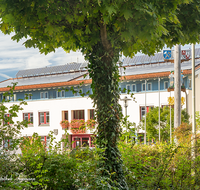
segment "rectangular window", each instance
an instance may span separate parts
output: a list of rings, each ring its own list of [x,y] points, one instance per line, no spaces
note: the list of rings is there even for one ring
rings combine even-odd
[[[142,91],[143,91],[147,90],[145,88],[145,83],[142,83]]]
[[[10,101],[16,101],[16,94],[11,95],[13,96],[10,95]]]
[[[49,116],[49,112],[39,112],[39,125],[49,125],[50,121],[48,120],[50,119]]]
[[[76,89],[74,95],[75,96],[80,96],[80,91],[82,93],[83,92],[82,89]]]
[[[71,119],[85,119],[84,114],[84,110],[75,110],[71,111],[73,112],[72,116],[73,118]]]
[[[65,97],[65,91],[63,90],[61,91],[57,91],[57,97]]]
[[[64,115],[63,120],[68,120],[68,111],[64,111]]]
[[[12,139],[4,139],[3,142],[3,148],[7,149],[13,145],[13,143]]]
[[[32,125],[33,123],[33,113],[31,112],[29,113],[23,113],[23,119],[27,121],[28,123],[29,121],[29,125]]]
[[[47,99],[48,97],[48,92],[41,92],[40,94],[40,98],[43,99]]]
[[[11,119],[10,116],[11,118],[11,114],[5,114],[4,116],[4,120],[3,124],[6,125],[10,124],[9,120]]]
[[[188,87],[191,88],[192,88],[192,80],[190,78],[188,81],[189,83]]]
[[[168,81],[165,81],[164,84],[164,89],[168,89]]]
[[[49,150],[50,141],[50,137],[48,136],[41,136],[41,143],[42,141],[45,146],[47,151]]]
[[[145,118],[145,106],[140,106],[140,121],[144,116]],[[146,106],[146,113],[148,113],[150,109],[153,109],[153,106]]]
[[[134,83],[132,86],[132,92],[136,92],[136,85]]]
[[[126,85],[126,92],[129,93],[131,91],[130,86],[131,85]]]
[[[152,84],[151,83],[147,83],[147,90],[150,91],[152,90]]]
[[[94,109],[90,109],[88,113],[89,113],[88,118],[89,119],[94,119],[94,115],[95,117],[94,113],[95,115]]]
[[[32,99],[32,93],[28,93],[30,94],[25,94],[25,99],[30,100]]]

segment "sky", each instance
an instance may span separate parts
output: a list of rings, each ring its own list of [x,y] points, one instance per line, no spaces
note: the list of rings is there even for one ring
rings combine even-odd
[[[54,54],[54,52],[47,54],[49,55],[40,54],[39,50],[34,48],[26,48],[22,43],[26,40],[25,39],[18,42],[14,41],[11,39],[12,35],[4,35],[0,30],[0,81],[1,81],[5,80],[9,78],[13,78],[17,77],[15,76],[19,70],[30,69],[43,67],[50,66],[62,65],[73,62],[85,62],[84,57],[81,52],[75,52],[71,51],[70,53],[66,53],[62,48],[58,48]]]
[[[18,71],[20,70],[38,68],[49,66],[63,65],[69,63],[73,62],[77,62],[81,63],[85,61],[83,56],[81,52],[74,52],[66,53],[62,48],[58,48],[55,52],[49,53],[48,55],[40,54],[40,53],[38,49],[30,48],[26,48],[22,43],[26,40],[25,39],[18,42],[12,40],[11,38],[13,34],[9,35],[4,35],[0,30],[0,81],[2,81],[6,80],[10,78],[15,78]],[[187,49],[191,47],[190,45],[187,45],[183,48]],[[196,48],[200,46],[199,44]],[[165,49],[170,49],[166,47]]]

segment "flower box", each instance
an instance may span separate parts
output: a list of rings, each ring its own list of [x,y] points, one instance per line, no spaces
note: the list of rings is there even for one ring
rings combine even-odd
[[[87,128],[92,129],[94,129],[96,124],[96,121],[93,119],[89,119],[88,121],[87,119],[86,125],[87,123]]]
[[[69,121],[67,120],[62,120],[60,123],[61,127],[64,129],[68,129],[69,125]]]
[[[76,120],[72,120],[70,124],[70,129],[72,133],[85,133],[86,131],[86,127],[85,122],[82,118],[81,120],[75,119]]]

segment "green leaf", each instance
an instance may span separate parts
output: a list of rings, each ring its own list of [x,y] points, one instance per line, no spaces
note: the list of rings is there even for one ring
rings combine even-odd
[[[123,13],[126,20],[128,20],[128,19],[133,17],[132,11],[130,10],[125,10]]]

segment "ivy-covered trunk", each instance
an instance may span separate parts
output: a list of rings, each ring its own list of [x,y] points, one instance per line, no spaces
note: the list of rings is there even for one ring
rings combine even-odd
[[[98,134],[97,143],[100,148],[105,148],[104,163],[100,166],[104,169],[102,174],[105,176],[111,174],[111,180],[119,182],[119,189],[128,189],[125,180],[122,165],[121,155],[118,149],[117,145],[119,137],[120,131],[120,120],[122,116],[121,107],[118,102],[120,96],[119,85],[119,73],[118,69],[117,62],[119,58],[119,52],[106,52],[106,51],[102,43],[97,43],[99,44],[94,45],[92,50],[87,56],[90,63],[89,66],[89,74],[92,79],[93,99],[96,106],[96,110],[98,125]]]

